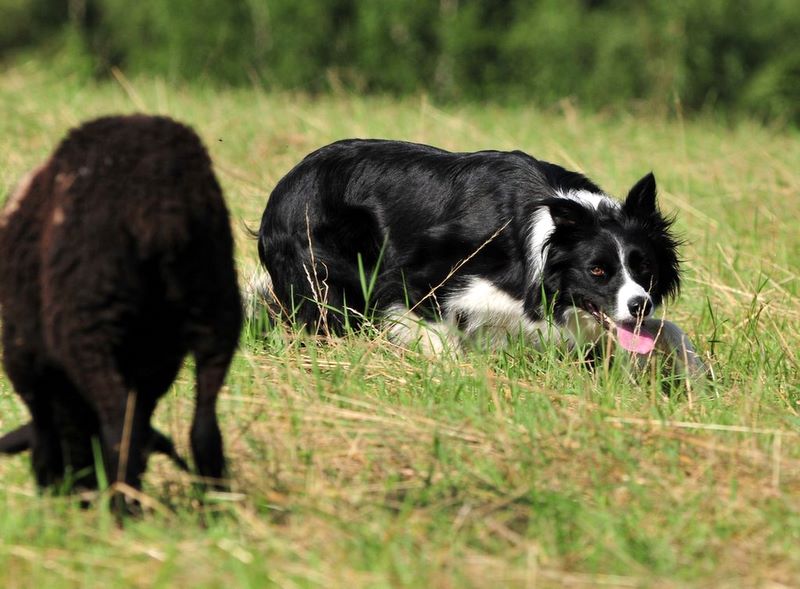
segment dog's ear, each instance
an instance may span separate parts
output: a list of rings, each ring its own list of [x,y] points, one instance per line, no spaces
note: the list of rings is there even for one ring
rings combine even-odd
[[[624,212],[632,216],[648,216],[656,213],[656,182],[654,174],[650,172],[638,181],[630,190],[625,201],[623,208]]]
[[[556,228],[566,228],[579,226],[591,218],[589,211],[579,203],[568,198],[551,198],[541,203],[547,207],[553,222]]]

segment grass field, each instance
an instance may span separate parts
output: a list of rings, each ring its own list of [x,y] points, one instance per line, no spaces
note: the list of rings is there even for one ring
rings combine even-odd
[[[547,112],[479,106],[438,109],[423,98],[401,101],[345,95],[318,99],[249,89],[223,92],[200,87],[173,88],[153,79],[125,79],[88,86],[67,75],[56,78],[33,65],[21,65],[0,75],[0,183],[5,195],[19,176],[45,157],[68,128],[93,115],[141,110],[169,114],[194,125],[209,147],[233,214],[240,270],[253,269],[257,253],[245,227],[255,227],[274,183],[307,152],[334,139],[354,136],[404,138],[458,150],[517,148],[586,173],[612,193],[621,194],[649,169],[657,173],[662,208],[678,215],[677,228],[685,239],[684,289],[666,314],[685,329],[714,366],[716,383],[664,396],[655,380],[634,381],[620,368],[591,373],[554,353],[538,354],[518,344],[499,354],[472,352],[458,360],[432,361],[361,336],[319,342],[281,327],[248,326],[219,405],[234,493],[211,497],[203,510],[191,495],[191,481],[158,456],[151,461],[145,485],[150,513],[120,530],[101,506],[82,511],[71,498],[37,497],[26,456],[0,460],[0,587],[595,587],[779,587],[800,584],[800,301],[800,135],[743,122],[731,128],[706,120],[581,113],[568,103]],[[158,409],[157,420],[186,453],[193,394],[191,368],[186,368]],[[6,431],[28,418],[7,380],[0,378],[0,430]]]

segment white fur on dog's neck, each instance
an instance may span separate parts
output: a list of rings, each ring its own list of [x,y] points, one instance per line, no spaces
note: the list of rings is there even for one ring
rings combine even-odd
[[[521,334],[534,345],[552,344],[573,340],[572,335],[560,326],[548,320],[532,321],[525,312],[523,301],[510,295],[496,286],[491,281],[473,276],[463,288],[448,297],[444,311],[449,323],[454,324],[458,323],[466,337],[470,338],[480,333],[485,342],[496,348],[503,347],[510,336]]]

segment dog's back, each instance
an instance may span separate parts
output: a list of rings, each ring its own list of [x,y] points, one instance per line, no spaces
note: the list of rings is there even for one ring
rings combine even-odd
[[[259,234],[259,258],[271,276],[276,298],[299,322],[313,329],[327,326],[340,332],[345,322],[342,309],[350,313],[346,321],[355,327],[372,308],[382,312],[404,302],[417,303],[450,274],[454,267],[479,250],[481,255],[470,258],[469,265],[484,265],[487,271],[506,263],[508,252],[519,250],[511,231],[493,235],[517,213],[514,193],[534,189],[549,190],[537,161],[524,153],[489,151],[469,153],[453,153],[430,146],[398,141],[376,140],[345,140],[328,145],[307,156],[277,184],[266,205]],[[426,301],[426,314],[436,315],[436,300],[430,296]],[[372,273],[379,273],[374,292],[365,292]],[[440,295],[459,283],[456,278],[439,290]]]

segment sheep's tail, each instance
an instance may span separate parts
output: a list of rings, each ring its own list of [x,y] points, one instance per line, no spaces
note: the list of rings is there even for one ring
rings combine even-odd
[[[0,454],[18,454],[31,448],[33,440],[33,426],[32,421],[4,435],[0,440]]]

